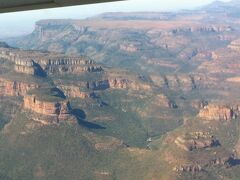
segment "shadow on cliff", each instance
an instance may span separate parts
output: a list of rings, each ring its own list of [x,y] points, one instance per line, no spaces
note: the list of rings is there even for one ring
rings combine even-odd
[[[230,158],[229,163],[231,166],[239,166],[240,164],[240,159],[236,159]]]
[[[36,69],[36,75],[42,77],[47,77],[47,75],[45,71],[44,71],[40,65],[34,62],[34,66]]]
[[[79,109],[74,109],[72,110],[73,116],[74,114],[78,121],[78,124],[86,128],[91,129],[106,129],[106,128],[102,126],[95,123],[94,123],[87,121],[86,120],[86,116],[85,112]]]

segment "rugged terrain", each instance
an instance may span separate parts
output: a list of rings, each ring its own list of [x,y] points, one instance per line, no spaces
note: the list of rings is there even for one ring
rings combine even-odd
[[[237,0],[228,3],[218,2],[194,11],[182,11],[175,13],[107,13],[84,20],[42,20],[36,23],[35,30],[28,36],[4,39],[8,43],[0,43],[0,129],[0,179],[74,179],[78,178],[83,179],[237,179],[240,172],[240,117],[240,98],[239,94],[240,80],[240,39],[239,16],[240,4]]]

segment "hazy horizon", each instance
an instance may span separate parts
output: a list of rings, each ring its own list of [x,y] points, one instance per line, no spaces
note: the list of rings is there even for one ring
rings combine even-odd
[[[127,1],[124,1],[108,3],[104,3],[87,5],[76,6],[66,7],[47,9],[28,11],[21,12],[9,13],[0,14],[0,38],[4,38],[9,37],[22,35],[30,33],[33,30],[35,22],[42,19],[83,19],[94,16],[104,13],[111,12],[164,12],[176,11],[186,9],[192,9],[206,5],[210,3],[214,2],[214,0],[197,0],[193,1],[187,0],[170,0],[166,2],[162,0],[131,0]],[[226,2],[230,0],[228,0],[220,0]],[[90,10],[94,9],[94,11]]]

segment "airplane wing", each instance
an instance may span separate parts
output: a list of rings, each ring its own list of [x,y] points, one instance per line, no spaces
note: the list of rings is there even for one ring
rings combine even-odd
[[[109,2],[120,1],[118,0],[0,0],[0,13],[7,12],[21,11],[28,10],[40,9],[47,8],[60,7],[76,5],[90,4],[97,3]]]

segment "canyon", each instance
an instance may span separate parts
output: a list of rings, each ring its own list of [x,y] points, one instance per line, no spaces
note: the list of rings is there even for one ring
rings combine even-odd
[[[41,20],[36,23],[33,32],[24,36],[4,39],[6,42],[0,42],[0,148],[0,179],[40,179],[35,176],[41,174],[43,179],[77,179],[167,179],[237,179],[240,171],[239,165],[240,147],[239,124],[240,107],[239,100],[240,47],[239,36],[239,17],[240,3],[236,0],[229,2],[217,2],[199,9],[165,13],[153,12],[106,13],[83,20],[63,19]]]

